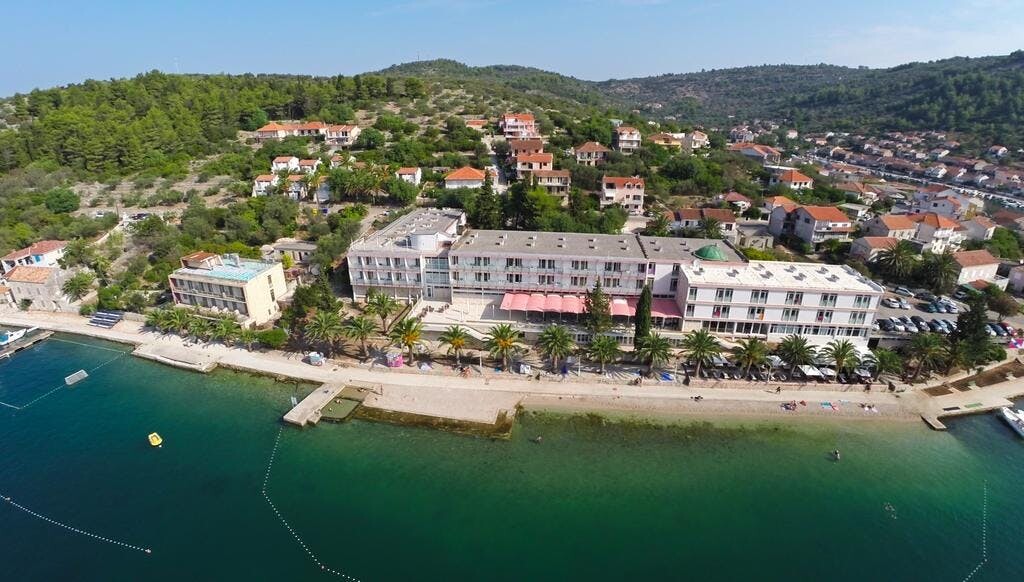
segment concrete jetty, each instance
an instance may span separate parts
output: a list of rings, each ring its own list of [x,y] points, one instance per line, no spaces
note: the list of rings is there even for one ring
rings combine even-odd
[[[345,385],[337,384],[324,384],[308,395],[283,417],[285,421],[301,427],[310,424],[315,424],[320,420],[322,409],[343,391]]]
[[[155,342],[141,345],[134,350],[134,355],[168,365],[184,369],[206,373],[217,367],[219,358],[211,353],[205,353],[202,348],[189,349],[179,345]]]
[[[950,417],[989,412],[1007,406],[1014,407],[1011,399],[1024,396],[1024,379],[1014,379],[984,387],[977,387],[964,391],[951,389],[950,393],[932,397],[922,412],[921,417],[929,426],[936,430],[946,430],[945,426],[940,419]]]
[[[36,331],[35,333],[30,329],[28,334],[22,338],[3,348],[0,352],[0,358],[9,358],[14,354],[30,347],[51,337],[54,332],[46,330],[42,331]]]

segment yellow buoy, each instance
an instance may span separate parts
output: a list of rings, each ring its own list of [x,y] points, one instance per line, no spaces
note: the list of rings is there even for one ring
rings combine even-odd
[[[162,437],[157,433],[155,432],[148,435],[148,439],[151,446],[156,447],[160,447],[162,444]]]

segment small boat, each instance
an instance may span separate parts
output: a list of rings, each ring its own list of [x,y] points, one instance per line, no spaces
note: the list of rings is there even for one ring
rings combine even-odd
[[[163,442],[162,437],[157,433],[155,432],[148,435],[148,439],[151,446],[156,447],[161,447]]]
[[[22,338],[30,330],[24,329],[20,330],[14,331],[6,331],[0,332],[0,347],[2,347],[12,343]]]
[[[1012,410],[1008,407],[1003,407],[1000,411],[1002,417],[1018,435],[1024,438],[1024,411],[1018,410],[1016,411]]]

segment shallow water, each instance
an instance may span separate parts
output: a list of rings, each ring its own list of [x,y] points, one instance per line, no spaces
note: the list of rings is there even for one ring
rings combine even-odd
[[[0,364],[0,400],[19,407],[60,385],[67,374],[107,363],[71,389],[61,389],[22,410],[0,408],[0,493],[51,519],[153,551],[147,554],[65,530],[0,502],[0,571],[5,579],[161,580],[254,578],[329,579],[280,521],[260,491],[277,434],[281,437],[267,486],[271,501],[321,563],[360,580],[750,579],[755,580],[964,580],[982,561],[983,503],[987,489],[987,558],[973,580],[1022,580],[1024,443],[991,414],[952,421],[949,433],[935,433],[916,423],[848,422],[800,423],[729,421],[662,427],[547,414],[526,414],[508,441],[466,437],[431,430],[356,421],[298,431],[278,424],[292,394],[302,397],[309,388],[225,371],[202,376],[111,352],[125,348],[105,343],[47,341]],[[155,429],[166,439],[162,449],[150,449],[144,437]],[[839,447],[843,461],[831,462],[828,451]]]

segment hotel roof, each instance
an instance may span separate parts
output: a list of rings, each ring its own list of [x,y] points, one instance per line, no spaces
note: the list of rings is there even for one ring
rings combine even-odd
[[[365,251],[369,250],[378,251],[384,249],[409,249],[409,236],[413,234],[437,234],[453,238],[460,224],[464,224],[465,213],[462,209],[444,208],[421,208],[401,217],[382,229],[368,234],[362,238],[352,243],[349,250]]]
[[[230,263],[227,258],[223,264],[216,264],[208,268],[202,268],[182,267],[175,270],[172,275],[187,275],[231,281],[244,282],[251,280],[281,263],[239,258],[237,265]],[[208,253],[194,253],[198,254],[210,254]]]
[[[710,245],[718,246],[722,254],[727,260],[739,263],[744,261],[736,251],[722,241],[705,239],[643,236],[632,234],[602,234],[492,230],[473,230],[468,232],[452,245],[452,252],[462,255],[494,255],[510,256],[521,255],[582,257],[590,258],[689,263],[698,258],[694,254],[697,250]]]
[[[771,289],[804,290],[823,290],[844,291],[848,293],[861,292],[879,294],[883,292],[882,288],[850,267],[843,265],[827,265],[812,263],[799,263],[768,261],[755,261],[739,266],[701,261],[699,264],[683,267],[683,272],[691,285],[709,285],[736,286]]]

